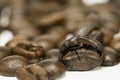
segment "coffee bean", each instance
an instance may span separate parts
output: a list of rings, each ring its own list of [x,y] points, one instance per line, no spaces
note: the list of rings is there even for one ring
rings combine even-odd
[[[68,8],[66,11],[65,22],[66,20],[65,25],[66,31],[69,33],[73,33],[78,27],[81,23],[85,21],[85,16],[86,18],[85,11],[84,12],[83,7],[82,9],[79,7],[70,7],[72,8]]]
[[[41,35],[40,37],[36,37],[34,41],[41,45],[42,45],[45,50],[46,51],[55,47],[55,45],[53,41],[51,40],[51,36],[49,35]]]
[[[14,36],[14,38],[9,41],[8,42],[6,45],[8,48],[13,48],[14,47],[19,43],[23,42],[27,42],[28,40],[28,38],[24,36],[20,35],[16,35],[18,36]]]
[[[90,70],[96,67],[101,65],[103,60],[104,53],[103,52],[103,48],[101,44],[97,41],[93,39],[87,38],[76,37],[72,37],[72,38],[64,42],[60,49],[60,51],[62,55],[61,60],[65,65],[67,68],[67,70],[76,70],[74,71],[78,70],[76,71],[83,70],[81,71]]]
[[[112,32],[106,29],[102,28],[101,31],[103,32],[104,36],[103,41],[103,45],[109,46],[109,45],[111,42],[114,36],[114,35],[115,34],[111,33]]]
[[[35,61],[39,61],[39,60],[44,54],[44,50],[42,46],[36,43],[32,42],[27,42],[25,43],[18,43],[17,46],[12,49],[12,53],[15,55],[20,55],[26,57],[29,61],[30,63],[34,63],[34,61],[37,62]]]
[[[112,66],[118,64],[119,60],[118,61],[118,56],[115,50],[110,47],[105,47],[104,50],[104,55],[105,53],[104,59],[102,65],[105,66]]]
[[[37,65],[33,64],[31,65],[29,65],[25,67],[20,68],[16,71],[16,75],[17,79],[22,80],[48,80],[48,76],[46,71],[41,67]]]
[[[103,33],[104,32],[100,31],[99,25],[98,25],[94,23],[86,23],[88,22],[85,23],[81,25],[80,26],[77,30],[75,34],[76,36],[81,37],[88,37],[93,38],[101,42],[102,44],[103,40]]]
[[[60,55],[60,53],[58,49],[50,49],[52,50],[48,50],[45,54],[44,60],[45,59],[52,59],[54,61],[59,61]]]
[[[63,73],[64,75],[66,70],[65,67],[62,63],[58,61],[54,61],[50,59],[46,59],[46,60],[41,61],[38,63],[36,64],[42,67],[47,71],[49,80],[53,80],[63,75]]]
[[[0,60],[4,58],[5,57],[9,56],[11,54],[10,49],[9,49],[6,47],[0,47]]]
[[[110,46],[116,50],[119,57],[120,57],[120,33],[118,33],[114,35],[113,39],[110,44]]]
[[[55,27],[50,30],[49,30],[48,34],[51,38],[51,40],[55,43],[53,44],[60,44],[58,43],[64,40],[67,33],[66,32],[64,29],[64,26],[55,26]],[[57,46],[59,45],[55,45]]]
[[[7,76],[15,76],[16,71],[18,68],[26,66],[28,63],[27,59],[21,56],[13,55],[14,56],[10,56],[3,58],[0,62],[0,75]]]

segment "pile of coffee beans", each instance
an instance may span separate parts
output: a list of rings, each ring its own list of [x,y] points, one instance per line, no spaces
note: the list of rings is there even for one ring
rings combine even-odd
[[[15,36],[4,45],[0,47],[0,75],[12,77],[16,76],[18,80],[55,80],[60,77],[64,75],[66,71],[86,71],[94,69],[100,66],[113,66],[118,64],[120,60],[120,9],[119,11],[120,5],[116,2],[119,0],[111,0],[106,3],[98,4],[89,6],[84,4],[82,0],[0,0],[0,35],[4,30],[8,30]],[[3,39],[0,37],[0,41]]]

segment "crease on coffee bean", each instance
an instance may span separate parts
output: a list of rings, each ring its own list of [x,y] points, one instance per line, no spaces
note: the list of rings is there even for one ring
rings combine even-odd
[[[27,67],[26,68],[25,70],[31,75],[35,77],[36,78],[31,78],[35,80],[40,80],[35,76],[37,75],[33,75],[35,74],[31,71],[31,67],[33,67],[31,65]]]

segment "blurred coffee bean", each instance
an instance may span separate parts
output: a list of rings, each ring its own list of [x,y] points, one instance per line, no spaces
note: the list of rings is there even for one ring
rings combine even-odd
[[[0,47],[0,60],[3,59],[3,58],[8,56],[11,55],[10,49],[6,47]]]
[[[40,44],[44,47],[45,50],[48,50],[52,48],[57,47],[60,45],[61,41],[63,41],[67,33],[66,32],[63,27],[64,26],[55,26],[49,30],[46,34],[41,35],[38,37],[36,37],[34,41],[38,42]]]
[[[110,46],[116,50],[119,57],[120,57],[120,33],[118,33],[114,35],[113,39],[110,44]]]
[[[8,42],[6,45],[9,49],[10,48],[16,47],[17,44],[21,42],[27,42],[28,40],[28,38],[22,35],[16,35],[18,36],[14,36],[14,38],[9,41]]]
[[[42,46],[34,42],[28,42],[24,43],[18,43],[16,47],[12,48],[12,54],[17,55],[23,56],[27,58],[28,59],[30,63],[35,63],[36,61],[40,61],[39,60],[44,54],[44,50]]]
[[[7,1],[8,0],[0,0],[0,7],[6,5]]]
[[[93,38],[101,42],[102,44],[103,40],[103,32],[100,31],[99,25],[92,23],[87,23],[80,25],[80,26],[77,30],[75,34],[75,36],[82,37],[88,37]]]
[[[23,68],[19,68],[16,72],[16,75],[17,79],[22,80],[48,80],[48,76],[46,71],[41,67],[37,65],[33,64],[31,65],[29,65]]]
[[[65,22],[66,21],[65,23],[67,32],[71,32],[70,33],[74,32],[77,27],[78,29],[79,24],[85,21],[85,17],[86,17],[84,10],[83,10],[79,8],[74,7],[74,8],[67,9],[66,12]]]
[[[61,60],[63,62],[67,68],[67,70],[74,71],[83,71],[90,70],[96,68],[96,67],[101,65],[103,60],[104,55],[103,50],[103,48],[101,44],[97,41],[93,39],[87,38],[77,37],[74,37],[70,38],[71,39],[65,41],[62,46],[61,45],[60,51],[62,55]]]
[[[38,19],[34,21],[36,24],[44,27],[53,25],[57,23],[58,23],[62,22],[60,23],[64,22],[65,12],[63,11],[58,11],[60,12],[56,12],[52,14],[47,15],[44,17]]]
[[[104,59],[102,65],[103,66],[112,66],[118,64],[119,60],[118,61],[118,56],[115,50],[110,47],[104,47],[104,55],[105,53]]]
[[[49,80],[53,80],[60,77],[60,76],[64,75],[66,70],[64,65],[60,62],[58,61],[54,61],[50,59],[46,59],[46,60],[41,61],[38,63],[36,64],[42,67],[47,71]]]
[[[40,33],[40,32],[35,25],[31,25],[30,23],[23,19],[21,20],[15,20],[17,19],[13,20],[14,21],[10,23],[10,29],[14,34],[15,35],[23,35],[27,37],[32,38],[37,37]],[[34,28],[35,27],[37,28]],[[27,31],[26,32],[26,30],[27,30]]]
[[[45,59],[52,59],[54,61],[59,61],[60,55],[59,49],[50,49],[52,50],[48,50],[45,54],[44,60]]]
[[[38,37],[36,37],[34,41],[41,45],[41,47],[42,45],[45,50],[46,51],[55,47],[55,45],[53,41],[51,40],[51,36],[44,34],[46,35],[42,35]]]
[[[92,12],[97,12],[98,14],[100,14],[100,18],[106,19],[106,20],[112,20],[113,18],[111,18],[110,16],[109,17],[106,14],[115,14],[118,15],[118,8],[116,6],[113,6],[112,4],[109,4],[109,3],[104,3],[104,4],[97,4],[97,5],[94,5],[90,7],[88,6],[91,9]],[[105,15],[104,15],[105,14]],[[112,16],[112,15],[111,15]],[[115,19],[115,18],[114,18]],[[117,18],[116,19],[117,19]]]
[[[100,18],[98,14],[99,13],[93,12],[92,12],[88,10],[88,14],[86,18],[86,21],[84,22],[89,23],[87,22],[91,23],[95,23],[100,26],[100,19],[98,18]]]
[[[9,26],[10,30],[12,30],[15,35],[20,35],[20,34],[28,37],[33,38],[39,35],[39,30],[36,28],[33,27],[37,27],[33,24],[32,24],[27,20],[26,19],[24,16],[24,13],[25,9],[23,8],[27,8],[25,6],[25,0],[10,0],[10,6],[12,10],[11,20]]]
[[[52,28],[52,29],[48,31],[48,35],[52,38],[50,39],[55,43],[53,44],[58,44],[55,46],[59,46],[59,43],[64,40],[67,34],[68,33],[64,30],[63,26],[55,26],[55,28]]]
[[[107,4],[103,4],[97,5],[92,7],[94,11],[95,9],[97,13],[98,13],[100,21],[101,21],[101,24],[104,30],[105,29],[110,30],[113,34],[117,33],[119,29],[119,24],[120,26],[119,21],[119,19],[120,15],[118,11],[118,8],[110,4],[109,4],[105,3]]]
[[[120,26],[119,22],[115,21],[114,22],[112,21],[108,22],[102,24],[104,24],[103,29],[109,30],[111,33],[115,34],[119,31],[120,27],[118,26]]]
[[[83,4],[82,0],[66,0],[69,7],[70,5],[70,7],[73,6],[79,6],[83,5]]]
[[[114,4],[114,6],[120,7],[119,3],[120,5],[120,1],[118,0],[110,0],[108,1],[112,4]]]
[[[107,45],[108,46],[111,42],[113,39],[114,34],[112,33],[110,33],[112,32],[107,29],[102,28],[101,31],[103,32],[104,36],[103,41],[103,45]]]
[[[21,56],[13,55],[14,56],[10,56],[3,58],[0,62],[0,75],[7,76],[15,76],[16,71],[18,68],[26,66],[28,63],[27,59]]]
[[[29,12],[35,13],[42,13],[46,14],[49,13],[49,14],[63,9],[64,8],[64,4],[66,3],[62,3],[66,1],[64,0],[39,0],[37,1],[33,0],[35,1],[31,0],[32,1],[29,0],[30,3],[28,5],[30,5],[32,5],[28,7],[28,6],[26,7],[28,8]],[[34,12],[32,12],[32,11],[33,11]]]

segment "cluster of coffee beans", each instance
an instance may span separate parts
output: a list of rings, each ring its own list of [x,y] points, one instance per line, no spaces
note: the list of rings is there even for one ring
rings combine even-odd
[[[118,64],[120,60],[120,15],[119,6],[116,0],[110,0],[110,2],[88,6],[83,3],[82,0],[0,0],[0,33],[4,31],[4,30],[8,30],[12,32],[14,36],[11,40],[8,41],[4,47],[0,47],[0,75],[5,76],[9,76],[11,77],[16,76],[18,80],[54,80],[64,75],[66,71],[86,71],[91,70],[99,66],[112,66]],[[2,40],[2,37],[0,37],[0,40]]]

